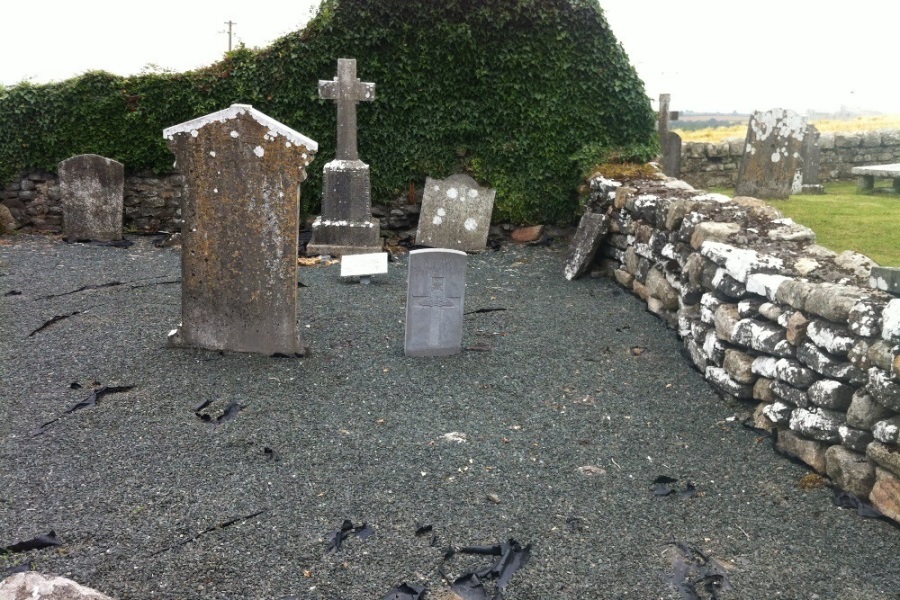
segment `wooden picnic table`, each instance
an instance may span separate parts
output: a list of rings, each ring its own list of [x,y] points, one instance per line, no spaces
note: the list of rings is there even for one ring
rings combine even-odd
[[[852,168],[851,173],[857,176],[857,187],[859,191],[866,191],[874,189],[874,182],[876,177],[883,178],[891,178],[893,181],[893,190],[900,193],[900,163],[894,164],[865,166]]]

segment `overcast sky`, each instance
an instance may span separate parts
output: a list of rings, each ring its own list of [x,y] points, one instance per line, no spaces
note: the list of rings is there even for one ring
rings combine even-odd
[[[660,93],[671,93],[673,110],[741,112],[778,107],[833,112],[843,107],[900,114],[900,81],[895,72],[900,49],[895,30],[900,20],[900,3],[895,0],[856,0],[852,3],[805,0],[754,0],[750,2],[724,2],[718,0],[600,0],[609,22],[644,82],[647,94],[655,101]],[[220,59],[228,44],[226,21],[233,21],[234,43],[242,42],[251,47],[261,47],[308,22],[319,0],[158,0],[138,5],[109,0],[45,0],[39,3],[7,1],[0,11],[4,25],[0,40],[0,83],[12,85],[26,78],[36,83],[62,80],[89,70],[100,69],[123,75],[138,73],[148,65],[181,71],[206,65]]]

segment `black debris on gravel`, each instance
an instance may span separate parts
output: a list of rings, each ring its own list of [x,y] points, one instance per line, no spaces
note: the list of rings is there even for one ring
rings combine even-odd
[[[340,550],[343,543],[352,533],[361,540],[365,540],[373,536],[375,532],[371,526],[366,523],[355,527],[350,519],[345,519],[340,528],[327,534],[326,539],[326,552],[336,552]]]
[[[172,550],[179,548],[188,544],[207,534],[225,529],[237,524],[248,520],[268,512],[268,509],[263,509],[247,515],[233,518],[204,529],[195,534],[188,537],[176,543],[165,547],[150,554],[148,557],[153,557]]]
[[[673,541],[668,543],[674,550],[674,555],[671,561],[671,573],[665,573],[661,575],[664,580],[677,590],[682,600],[719,600],[723,599],[722,592],[731,589],[727,571],[721,563],[696,546],[683,542]]]
[[[44,434],[51,425],[59,421],[64,415],[71,414],[82,409],[93,407],[106,395],[126,392],[132,390],[136,386],[104,386],[92,391],[86,399],[75,404],[68,408],[59,416],[43,423],[37,428],[32,431],[31,435],[36,436]],[[68,386],[72,389],[81,389],[81,384],[74,382]]]
[[[43,324],[34,330],[29,333],[27,337],[32,337],[41,332],[60,321],[64,320],[82,313],[77,310],[61,315],[56,315],[43,323]]]
[[[39,535],[27,540],[19,542],[3,547],[0,553],[19,553],[34,550],[38,550],[50,547],[61,546],[62,542],[56,535],[55,531],[51,530],[47,535]]]
[[[425,596],[426,587],[415,585],[403,582],[390,590],[383,598],[383,600],[423,600]]]

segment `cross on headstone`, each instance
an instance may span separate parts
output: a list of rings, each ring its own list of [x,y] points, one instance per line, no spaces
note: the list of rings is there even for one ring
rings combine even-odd
[[[412,297],[418,299],[418,306],[443,308],[446,307],[452,307],[456,305],[453,300],[454,297],[447,297],[444,288],[444,277],[429,274],[430,280],[429,293],[425,295],[413,295]],[[455,299],[459,299],[458,295]]]
[[[338,75],[332,80],[319,80],[319,97],[328,100],[335,100],[337,104],[337,142],[336,159],[341,160],[358,160],[357,139],[356,104],[360,101],[373,101],[375,97],[375,83],[361,82],[356,75],[356,59],[338,59]]]
[[[409,268],[407,294],[406,325],[404,348],[406,356],[449,356],[460,352],[462,343],[464,298],[465,294],[465,273],[467,257],[463,251],[433,248],[414,250],[409,253]]]
[[[660,94],[659,101],[658,131],[661,144],[664,142],[666,134],[669,130],[669,120],[677,121],[680,115],[679,111],[670,111],[669,108],[671,96],[670,94]]]

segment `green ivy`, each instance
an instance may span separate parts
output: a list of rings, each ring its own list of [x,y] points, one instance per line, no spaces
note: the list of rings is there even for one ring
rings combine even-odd
[[[360,157],[371,165],[374,202],[389,202],[407,189],[409,182],[467,171],[483,184],[497,189],[495,220],[527,223],[571,221],[578,207],[577,186],[592,164],[613,159],[648,160],[657,152],[653,113],[642,83],[609,28],[598,4],[592,0],[325,0],[317,16],[303,31],[293,32],[261,50],[239,48],[205,69],[178,74],[163,73],[124,77],[93,71],[63,82],[44,85],[22,83],[0,92],[0,183],[30,169],[55,170],[58,162],[76,154],[97,153],[123,162],[130,171],[172,172],[173,157],[162,139],[162,129],[240,102],[249,104],[319,142],[319,152],[304,186],[304,211],[315,212],[319,207],[322,167],[335,155],[335,103],[318,99],[317,80],[334,78],[337,58],[357,58],[359,78],[376,83],[376,100],[358,107]]]

